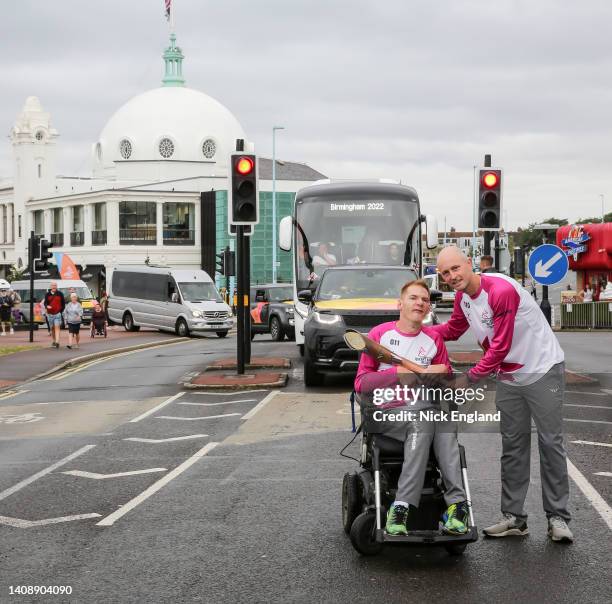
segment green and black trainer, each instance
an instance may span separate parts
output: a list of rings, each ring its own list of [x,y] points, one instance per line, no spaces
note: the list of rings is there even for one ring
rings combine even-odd
[[[455,504],[451,504],[443,515],[443,532],[452,535],[462,535],[468,532],[468,525],[469,510],[466,502],[460,502]]]
[[[400,504],[396,505],[394,504],[390,509],[387,515],[387,519],[385,529],[386,533],[390,535],[407,535],[406,523],[408,516],[408,507]]]

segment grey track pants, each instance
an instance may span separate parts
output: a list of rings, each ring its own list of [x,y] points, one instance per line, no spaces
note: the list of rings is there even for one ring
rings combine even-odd
[[[501,511],[510,513],[520,518],[526,518],[524,504],[530,480],[531,422],[532,417],[538,433],[538,439],[543,507],[547,517],[557,515],[569,522],[570,516],[568,509],[569,489],[566,455],[563,438],[564,363],[558,363],[532,385],[514,386],[497,382],[496,404],[501,416],[500,426],[502,439],[501,476],[502,489],[501,498]]]
[[[463,487],[456,427],[449,422],[413,421],[399,424],[389,430],[385,430],[385,435],[404,442],[404,459],[395,500],[403,502],[418,508],[423,487],[430,448],[433,442],[434,451],[443,479],[446,490],[444,496],[447,505],[467,500]]]

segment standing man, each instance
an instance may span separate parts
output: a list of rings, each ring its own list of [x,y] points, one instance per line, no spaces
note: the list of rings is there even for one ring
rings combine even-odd
[[[481,273],[491,273],[498,272],[493,268],[494,260],[491,255],[483,255],[480,259],[480,269]]]
[[[456,340],[470,328],[485,352],[481,360],[467,373],[466,380],[474,384],[492,374],[497,374],[496,404],[501,416],[500,427],[502,438],[501,479],[502,486],[501,503],[502,520],[484,530],[485,535],[492,537],[526,535],[528,531],[524,507],[530,476],[531,419],[535,422],[538,438],[543,506],[548,520],[548,534],[553,541],[573,542],[573,535],[567,525],[571,517],[568,510],[569,488],[566,457],[563,439],[564,354],[554,334],[534,300],[516,281],[502,274],[474,274],[470,261],[457,247],[443,248],[438,257],[437,269],[442,279],[456,291],[453,313],[446,324],[433,327],[445,340]]]
[[[51,329],[51,333],[53,338],[52,347],[59,348],[60,342],[60,329],[62,321],[62,314],[65,308],[65,300],[62,292],[57,289],[57,282],[53,281],[50,285],[50,288],[45,295],[44,302],[48,323]]]

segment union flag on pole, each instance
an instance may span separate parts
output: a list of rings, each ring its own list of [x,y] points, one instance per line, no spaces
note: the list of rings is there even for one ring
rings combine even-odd
[[[170,19],[171,9],[172,0],[164,0],[165,4],[165,14],[166,18],[169,22]]]

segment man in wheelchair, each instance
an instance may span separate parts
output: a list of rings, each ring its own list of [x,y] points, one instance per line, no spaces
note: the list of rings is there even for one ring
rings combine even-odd
[[[394,503],[388,511],[385,530],[388,535],[406,535],[410,506],[418,509],[430,451],[432,445],[445,487],[444,497],[447,508],[442,518],[442,532],[452,535],[465,535],[468,531],[469,510],[463,485],[456,425],[446,421],[428,420],[426,411],[439,410],[439,404],[429,395],[450,378],[452,372],[446,348],[442,339],[436,332],[422,324],[430,309],[430,292],[425,280],[407,282],[401,289],[399,303],[400,316],[399,321],[384,323],[373,328],[367,335],[400,357],[407,359],[422,369],[411,371],[402,366],[381,363],[366,352],[362,353],[355,383],[355,390],[364,399],[371,398],[380,410],[392,409],[394,417],[411,417],[412,420],[385,422],[384,435],[404,442],[404,458]],[[399,384],[410,394],[380,404],[372,395],[376,392],[389,392]]]

